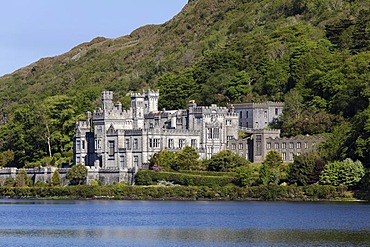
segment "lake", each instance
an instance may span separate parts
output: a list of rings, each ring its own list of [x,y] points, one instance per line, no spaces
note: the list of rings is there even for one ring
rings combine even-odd
[[[1,199],[0,204],[0,246],[182,246],[323,246],[369,246],[370,240],[370,204],[354,202],[349,203],[329,202],[250,202],[186,201],[112,201],[48,200],[13,200]]]

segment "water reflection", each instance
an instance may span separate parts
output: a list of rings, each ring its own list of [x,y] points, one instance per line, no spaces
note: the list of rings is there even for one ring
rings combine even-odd
[[[154,229],[150,228],[124,229],[78,229],[74,230],[66,229],[55,229],[51,230],[43,229],[34,230],[30,229],[4,229],[0,230],[0,241],[7,239],[27,239],[33,243],[37,243],[37,239],[47,240],[51,243],[57,244],[58,240],[67,241],[81,241],[85,243],[94,243],[98,239],[100,244],[107,243],[134,244],[139,246],[148,244],[161,246],[168,245],[185,245],[183,244],[220,246],[241,245],[301,245],[310,246],[315,245],[346,246],[350,245],[363,246],[367,246],[370,241],[370,231],[348,231],[326,230],[274,230],[252,229],[237,230],[221,229]]]

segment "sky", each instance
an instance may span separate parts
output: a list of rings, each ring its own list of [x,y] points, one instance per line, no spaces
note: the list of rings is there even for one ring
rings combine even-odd
[[[189,0],[31,0],[2,0],[0,11],[0,76],[7,74],[35,62],[44,57],[50,57],[62,54],[84,42],[90,41],[96,37],[115,38],[129,34],[137,28],[147,24],[161,24],[169,20],[178,13],[179,13]]]

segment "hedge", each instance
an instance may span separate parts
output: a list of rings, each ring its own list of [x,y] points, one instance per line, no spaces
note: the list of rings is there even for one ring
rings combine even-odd
[[[346,186],[338,187],[326,185],[313,185],[301,187],[295,186],[278,186],[278,185],[247,187],[227,186],[211,188],[207,186],[131,186],[119,184],[108,186],[89,186],[85,185],[81,186],[53,187],[0,187],[0,196],[11,198],[37,198],[78,199],[110,198],[121,199],[141,199],[145,200],[156,199],[177,199],[195,200],[199,199],[222,200],[247,200],[251,199],[258,200],[311,200],[326,199],[343,198],[348,195]]]
[[[136,185],[152,185],[156,184],[160,181],[164,180],[165,181],[172,182],[175,184],[186,186],[206,186],[211,187],[224,186],[232,184],[234,180],[234,176],[214,176],[196,175],[187,173],[165,172],[157,172],[149,170],[140,170],[136,175]]]

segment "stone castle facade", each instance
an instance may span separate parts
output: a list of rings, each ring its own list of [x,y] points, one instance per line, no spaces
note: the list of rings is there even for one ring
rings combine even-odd
[[[88,112],[85,121],[76,122],[76,134],[74,142],[74,164],[81,163],[96,169],[112,169],[116,170],[134,172],[148,164],[150,157],[161,150],[177,151],[187,146],[191,146],[196,149],[202,159],[208,158],[222,150],[231,150],[253,162],[262,162],[268,151],[272,149],[278,150],[282,155],[284,161],[289,162],[293,161],[292,157],[310,149],[322,139],[313,137],[285,138],[280,138],[280,130],[267,129],[266,127],[277,121],[283,110],[283,102],[271,102],[238,104],[228,107],[220,107],[216,105],[206,106],[199,106],[194,102],[189,102],[187,110],[158,110],[159,91],[146,90],[141,93],[131,93],[131,107],[127,110],[122,109],[122,104],[113,104],[113,91],[103,91],[101,97],[102,103],[101,108],[92,113]],[[239,139],[239,131],[247,132],[248,138]]]

